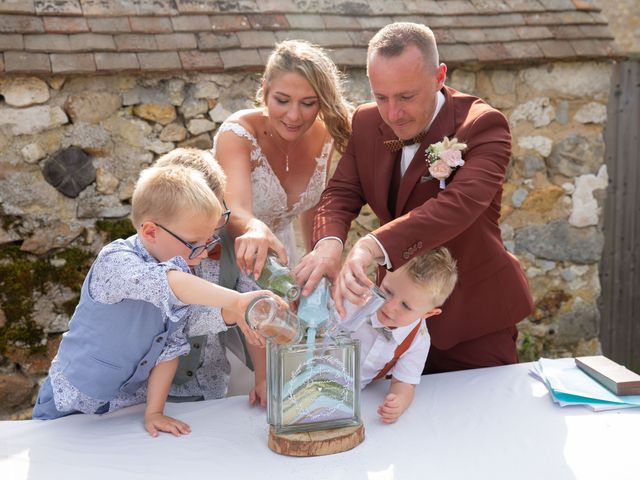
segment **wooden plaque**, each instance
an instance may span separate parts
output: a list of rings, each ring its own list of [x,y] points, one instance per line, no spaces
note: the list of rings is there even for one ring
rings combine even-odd
[[[268,442],[269,448],[275,452],[283,455],[304,457],[313,456],[329,455],[349,450],[360,444],[364,439],[364,427],[362,423],[356,426],[322,430],[310,432],[276,433],[273,427],[270,427]]]

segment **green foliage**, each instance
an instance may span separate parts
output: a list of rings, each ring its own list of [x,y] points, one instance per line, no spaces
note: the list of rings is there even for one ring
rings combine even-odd
[[[94,256],[91,253],[75,247],[42,258],[38,258],[21,251],[17,245],[8,245],[0,248],[0,306],[6,315],[6,324],[0,328],[0,352],[4,351],[8,343],[22,342],[33,349],[37,349],[44,334],[42,327],[36,325],[32,318],[34,303],[33,296],[34,292],[45,293],[45,287],[48,282],[61,284],[78,293]],[[75,307],[68,302],[63,307],[64,313],[72,313]],[[51,263],[51,259],[64,260],[63,265],[57,266]]]
[[[124,219],[113,220],[109,219],[98,220],[96,223],[96,228],[97,230],[105,233],[107,237],[107,243],[122,238],[127,238],[137,232],[128,218]]]
[[[524,338],[518,352],[520,362],[529,362],[536,361],[540,358],[540,353],[539,349],[534,342],[529,334],[525,332],[523,335]]]

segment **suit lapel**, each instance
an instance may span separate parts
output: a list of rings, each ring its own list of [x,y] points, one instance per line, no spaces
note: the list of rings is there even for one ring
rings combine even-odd
[[[394,218],[401,216],[404,208],[413,190],[418,183],[420,178],[428,173],[425,155],[426,148],[431,144],[439,142],[446,136],[450,138],[455,132],[454,110],[452,105],[451,96],[446,86],[443,90],[445,97],[444,104],[428,131],[419,148],[413,158],[401,180],[394,214]]]
[[[383,142],[389,140],[395,139],[396,137],[392,130],[385,123],[381,123],[379,127],[378,135],[375,141],[374,156],[376,160],[373,164],[374,174],[374,180],[376,199],[376,208],[372,204],[371,207],[379,211],[378,216],[383,224],[388,222],[393,218],[392,213],[389,209],[388,204],[389,194],[394,170],[397,157],[397,153],[392,153],[384,146]],[[385,219],[380,215],[383,210]]]

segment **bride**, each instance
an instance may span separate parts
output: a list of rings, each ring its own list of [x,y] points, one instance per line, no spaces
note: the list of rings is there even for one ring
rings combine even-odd
[[[236,263],[243,272],[258,278],[269,249],[274,250],[280,259],[294,267],[299,258],[299,247],[305,252],[311,249],[311,228],[316,206],[326,183],[333,149],[344,152],[350,132],[350,107],[343,97],[340,72],[322,49],[301,40],[289,40],[277,44],[267,63],[261,86],[256,95],[261,108],[237,111],[220,126],[214,139],[213,153],[227,175],[226,202],[233,213],[228,227],[235,238]],[[299,217],[305,245],[297,246],[292,222]]]

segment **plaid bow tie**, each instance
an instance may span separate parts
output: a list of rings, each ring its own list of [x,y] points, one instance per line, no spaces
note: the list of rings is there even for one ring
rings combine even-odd
[[[382,334],[385,338],[387,340],[391,340],[393,337],[392,331],[387,327],[373,327],[372,322],[370,318],[367,318],[367,323],[372,326],[372,327],[377,333]]]
[[[385,141],[383,143],[387,149],[391,152],[396,152],[400,150],[405,146],[421,143],[425,137],[428,131],[423,131],[413,138],[407,140],[397,139]]]

